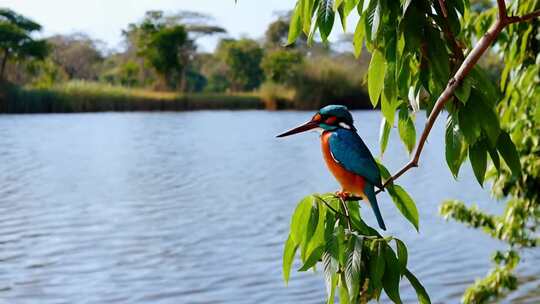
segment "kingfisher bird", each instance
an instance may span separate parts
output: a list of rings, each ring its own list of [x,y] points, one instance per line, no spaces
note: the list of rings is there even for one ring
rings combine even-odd
[[[343,198],[353,195],[359,196],[369,201],[374,213],[380,228],[386,231],[386,228],[377,201],[375,191],[375,186],[383,190],[379,168],[371,152],[358,134],[356,129],[353,124],[353,118],[347,107],[340,105],[329,105],[322,108],[313,116],[311,120],[304,124],[279,135],[276,137],[283,137],[315,129],[322,131],[321,136],[321,146],[324,159],[328,168],[342,187],[342,191],[338,191],[338,195]]]

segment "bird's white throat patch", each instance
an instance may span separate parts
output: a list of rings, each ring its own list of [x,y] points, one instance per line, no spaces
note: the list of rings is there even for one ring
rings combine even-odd
[[[350,127],[347,123],[343,122],[340,122],[339,125],[344,128],[350,130],[351,130],[351,125]]]

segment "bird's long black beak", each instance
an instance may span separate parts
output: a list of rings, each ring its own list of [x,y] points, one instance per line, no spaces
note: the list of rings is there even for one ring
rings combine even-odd
[[[303,132],[314,129],[318,127],[318,122],[312,120],[302,125],[283,133],[276,136],[276,137],[281,138],[279,137],[284,137]]]

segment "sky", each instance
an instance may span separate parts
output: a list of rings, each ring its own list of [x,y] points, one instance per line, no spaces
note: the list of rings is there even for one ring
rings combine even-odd
[[[227,29],[229,36],[236,38],[245,36],[253,38],[261,38],[269,23],[276,19],[276,12],[289,10],[293,8],[296,0],[239,0],[235,5],[235,0],[0,0],[0,7],[7,7],[36,21],[42,25],[44,29],[41,35],[46,36],[57,34],[68,34],[78,32],[83,32],[88,34],[93,38],[104,41],[110,49],[120,49],[122,40],[121,32],[128,24],[141,20],[146,10],[161,10],[172,13],[183,10],[203,12],[214,17],[217,25]],[[199,41],[200,48],[205,51],[212,51],[216,43],[217,39],[207,39]]]

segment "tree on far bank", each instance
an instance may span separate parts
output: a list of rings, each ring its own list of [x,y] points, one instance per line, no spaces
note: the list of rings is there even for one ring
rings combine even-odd
[[[85,34],[79,33],[70,35],[56,35],[46,39],[51,46],[51,57],[53,61],[64,70],[70,79],[87,80],[97,80],[99,76],[101,65],[104,60],[104,56],[99,48],[100,42],[92,39]]]
[[[143,60],[140,72],[143,78],[140,82],[145,84],[148,77],[147,67],[153,68],[159,79],[158,87],[176,89],[183,91],[200,87],[201,75],[191,65],[197,49],[195,40],[203,36],[226,32],[223,28],[210,24],[212,18],[200,13],[184,11],[171,15],[167,15],[161,11],[147,11],[142,22],[130,24],[123,33],[126,38],[128,54],[133,54]]]
[[[44,59],[48,53],[48,46],[46,41],[32,38],[31,34],[41,30],[41,25],[9,9],[0,9],[0,80],[4,80],[4,71],[9,60],[21,60],[27,58]]]
[[[225,39],[220,41],[216,51],[217,56],[227,65],[227,73],[231,86],[231,91],[243,91],[256,89],[262,83],[264,76],[261,66],[261,62],[264,54],[264,52],[260,45],[254,40],[243,38],[245,39],[235,40]]]

